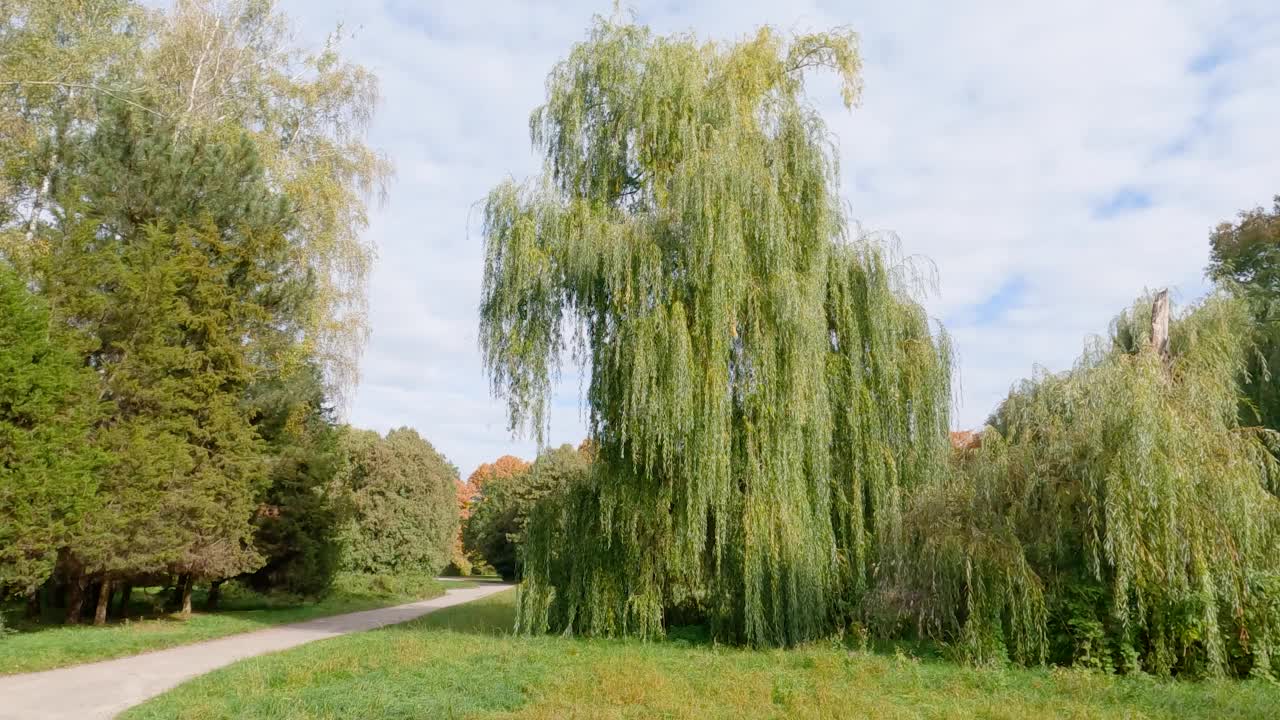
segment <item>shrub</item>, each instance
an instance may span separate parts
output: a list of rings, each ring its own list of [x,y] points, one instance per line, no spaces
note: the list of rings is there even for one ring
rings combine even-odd
[[[427,598],[441,595],[444,591],[444,585],[432,576],[424,573],[373,574],[343,572],[337,575],[334,581],[334,590],[346,595],[380,597]]]

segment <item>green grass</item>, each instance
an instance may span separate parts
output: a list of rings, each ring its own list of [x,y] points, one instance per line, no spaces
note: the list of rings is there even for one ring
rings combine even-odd
[[[1280,687],[1262,682],[1177,682],[1067,670],[977,669],[899,654],[853,651],[831,644],[791,650],[753,651],[682,641],[655,642],[580,640],[552,637],[511,637],[514,590],[471,604],[443,610],[406,624],[338,638],[242,662],[194,680],[123,715],[128,720],[240,718],[246,720],[300,720],[306,718],[733,718],[1030,718],[1274,718],[1280,703]]]
[[[382,607],[438,596],[448,588],[470,586],[470,581],[444,583],[427,578],[417,578],[414,583],[376,583],[340,577],[333,592],[319,601],[309,602],[291,596],[266,596],[229,586],[216,613],[195,612],[188,618],[153,612],[164,598],[158,588],[149,592],[135,591],[132,613],[150,612],[147,618],[113,623],[99,627],[88,625],[67,626],[59,624],[56,613],[52,613],[41,624],[20,620],[21,608],[11,607],[5,622],[13,632],[0,634],[0,675],[38,671],[135,654],[259,629],[269,626]],[[203,595],[198,592],[195,598],[197,608],[203,602]]]

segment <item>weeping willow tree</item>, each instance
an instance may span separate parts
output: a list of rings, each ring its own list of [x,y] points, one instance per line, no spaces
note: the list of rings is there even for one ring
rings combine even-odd
[[[848,108],[861,91],[856,36],[841,32],[785,37],[768,28],[737,44],[700,43],[692,36],[655,37],[645,27],[600,20],[548,77],[546,103],[531,114],[531,140],[546,160],[541,178],[495,187],[484,206],[486,261],[480,324],[482,348],[495,393],[508,400],[512,429],[545,432],[548,397],[566,352],[588,378],[584,398],[596,460],[589,478],[537,507],[528,530],[519,623],[525,631],[655,635],[672,621],[706,621],[721,640],[781,645],[820,636],[854,612],[862,593],[875,582],[878,548],[900,531],[905,492],[945,464],[950,362],[947,345],[914,299],[913,269],[872,239],[850,233],[837,190],[837,159],[831,135],[805,93],[805,73],[818,68],[835,72]]]
[[[1172,322],[1167,357],[1152,347],[1150,300],[1141,301],[1114,322],[1110,338],[1093,344],[1069,373],[1039,376],[1015,389],[994,416],[978,452],[965,460],[956,476],[921,491],[907,515],[901,577],[882,588],[880,600],[915,619],[922,631],[952,641],[969,659],[1059,663],[1161,674],[1270,676],[1280,668],[1280,501],[1268,492],[1278,468],[1266,449],[1270,431],[1238,425],[1239,382],[1247,365],[1250,321],[1243,303],[1214,295]]]

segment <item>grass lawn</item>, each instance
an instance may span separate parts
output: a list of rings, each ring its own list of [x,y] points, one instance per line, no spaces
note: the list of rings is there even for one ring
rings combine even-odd
[[[97,627],[89,625],[66,626],[58,623],[58,612],[51,612],[46,622],[36,623],[20,620],[21,608],[11,607],[5,622],[15,632],[0,634],[0,675],[37,671],[130,655],[259,629],[268,626],[404,603],[442,595],[446,588],[466,586],[471,581],[441,582],[431,579],[419,579],[410,587],[375,587],[366,582],[345,582],[340,578],[333,592],[319,601],[304,602],[296,598],[269,596],[228,588],[216,613],[194,612],[189,619],[153,612],[164,601],[158,588],[146,592],[135,589],[132,614],[149,613],[147,617]],[[203,595],[196,592],[196,608],[203,602]]]
[[[678,641],[657,642],[577,640],[554,637],[512,638],[513,591],[437,612],[410,623],[347,636],[241,662],[188,683],[123,715],[127,720],[361,718],[770,718],[1275,718],[1280,707],[1280,687],[1262,682],[1166,682],[1148,678],[1120,678],[1085,671],[979,669],[901,655],[851,651],[831,644],[786,651],[749,651]]]

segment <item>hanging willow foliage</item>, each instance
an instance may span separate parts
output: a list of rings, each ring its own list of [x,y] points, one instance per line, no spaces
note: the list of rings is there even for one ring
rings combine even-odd
[[[1279,469],[1266,447],[1271,431],[1238,426],[1238,383],[1247,365],[1250,321],[1243,303],[1213,295],[1172,322],[1168,362],[1151,348],[1149,297],[1115,320],[1109,341],[1092,344],[1073,370],[1059,375],[1041,375],[1015,389],[994,416],[977,454],[964,460],[956,476],[922,491],[907,514],[901,577],[878,598],[915,618],[923,632],[951,640],[972,660],[1010,658],[1023,663],[1053,662],[1161,674],[1269,676],[1280,668],[1280,501],[1267,491]]]
[[[912,269],[868,237],[850,237],[837,189],[837,156],[826,126],[804,93],[804,73],[813,67],[835,71],[850,108],[861,91],[856,36],[843,32],[783,37],[769,28],[736,45],[701,43],[691,36],[655,37],[644,27],[598,20],[588,38],[549,74],[547,103],[531,115],[531,141],[545,156],[544,176],[525,184],[507,182],[492,190],[484,209],[486,261],[479,336],[494,392],[508,400],[512,429],[545,430],[548,395],[566,350],[589,377],[585,395],[591,437],[598,453],[590,478],[535,511],[529,530],[519,623],[527,631],[654,635],[670,621],[705,620],[719,639],[756,644],[787,644],[819,636],[847,617],[874,578],[878,547],[899,533],[906,490],[945,466],[950,389],[948,344],[912,297]]]

